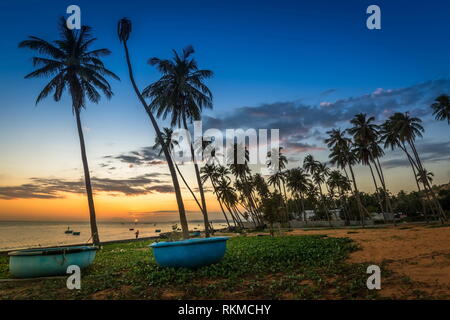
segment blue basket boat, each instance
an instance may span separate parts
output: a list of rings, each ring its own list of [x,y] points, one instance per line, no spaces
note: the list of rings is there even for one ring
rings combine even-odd
[[[71,247],[59,247],[47,248],[31,249],[14,251],[9,253],[10,259],[9,269],[12,275],[17,278],[40,277],[48,276],[65,275],[67,270],[67,267],[71,265],[77,265],[82,269],[90,265],[94,260],[98,247],[92,246],[75,246]]]
[[[226,249],[226,242],[230,237],[210,237],[212,238],[190,239],[180,241],[152,243],[150,246],[153,250],[156,261],[161,267],[174,267],[197,268],[219,262],[224,256]]]

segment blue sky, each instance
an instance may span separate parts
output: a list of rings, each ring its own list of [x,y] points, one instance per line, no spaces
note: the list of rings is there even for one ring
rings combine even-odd
[[[117,21],[124,16],[133,20],[133,32],[129,43],[138,84],[142,88],[158,78],[157,71],[145,63],[152,56],[169,58],[172,50],[191,44],[196,48],[195,57],[201,67],[213,70],[216,76],[207,83],[214,94],[214,110],[204,112],[205,120],[224,126],[264,126],[281,125],[281,136],[295,144],[321,147],[321,136],[328,126],[320,119],[335,116],[337,120],[326,123],[342,127],[350,115],[346,110],[373,112],[382,120],[384,112],[415,110],[424,117],[427,131],[424,143],[436,144],[435,149],[442,149],[448,141],[448,125],[432,121],[427,108],[433,94],[448,92],[450,80],[449,38],[450,4],[445,1],[414,2],[401,0],[385,1],[200,1],[29,1],[1,1],[0,10],[2,49],[0,53],[0,83],[2,102],[0,109],[0,185],[23,184],[32,176],[73,178],[81,173],[75,124],[68,98],[56,103],[49,99],[34,107],[35,98],[46,79],[24,80],[23,76],[32,70],[30,59],[34,53],[17,47],[18,42],[32,34],[47,39],[56,39],[57,17],[64,16],[67,5],[76,4],[81,7],[82,23],[92,26],[97,39],[94,48],[108,47],[113,54],[105,59],[106,65],[122,78],[121,82],[111,80],[115,95],[111,101],[104,100],[98,105],[89,105],[83,117],[91,167],[107,177],[113,173],[100,171],[105,156],[124,153],[150,145],[154,136],[147,119],[130,87],[122,48],[116,36]],[[380,5],[382,14],[382,30],[367,30],[365,9],[372,4]],[[249,111],[273,112],[274,122],[245,118],[249,115],[243,107],[254,108]],[[448,161],[432,163],[433,170],[439,170],[438,182],[448,182]],[[283,122],[277,118],[284,110],[292,110],[292,115],[283,133]],[[123,177],[142,173],[125,168],[114,177]],[[319,159],[325,161],[328,154],[312,148]],[[330,112],[320,105],[338,109]],[[302,112],[309,112],[310,117],[303,116]],[[296,154],[298,160],[305,154]],[[442,153],[434,157],[447,157]]]

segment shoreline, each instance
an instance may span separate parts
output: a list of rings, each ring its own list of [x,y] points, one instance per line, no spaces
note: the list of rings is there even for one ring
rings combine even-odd
[[[393,227],[394,225],[392,222],[387,224],[374,224],[363,227],[361,225],[339,226],[328,227],[328,226],[295,227],[289,227],[288,229],[296,230],[311,231],[321,231],[347,229],[373,229]],[[164,240],[165,239],[160,237],[171,232],[164,232],[156,236],[141,237],[137,239],[133,238],[103,241],[99,244],[102,245],[114,244],[134,242],[160,239]],[[0,256],[5,256],[10,252],[22,250],[37,249],[45,249],[59,247],[68,247],[83,246],[87,246],[94,245],[91,243],[76,243],[78,244],[56,245],[52,246],[32,247],[18,248],[12,249],[0,250]],[[415,222],[406,222],[398,223],[397,226],[398,227],[410,225],[414,225],[419,226],[428,224],[426,222],[419,221]],[[437,221],[433,221],[428,223],[430,225],[441,224]],[[222,232],[228,229],[226,228],[222,229],[216,229],[215,232]],[[255,229],[250,227],[245,230],[253,230]],[[265,232],[262,229],[261,232]]]

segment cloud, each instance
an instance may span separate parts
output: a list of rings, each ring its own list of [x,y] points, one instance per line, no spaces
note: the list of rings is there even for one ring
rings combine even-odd
[[[102,158],[112,160],[117,160],[123,163],[125,163],[132,167],[136,165],[140,166],[141,165],[157,165],[166,163],[162,155],[159,155],[159,151],[153,149],[152,147],[148,146],[149,147],[144,147],[140,149],[124,153],[117,155],[107,155]]]
[[[64,193],[81,194],[85,193],[85,185],[83,180],[71,180],[52,178],[30,178],[31,182],[17,186],[0,186],[0,199],[28,199],[32,198],[43,199],[49,199],[64,198]],[[151,173],[125,179],[98,178],[94,177],[91,179],[94,192],[96,193],[103,192],[112,195],[124,195],[128,196],[143,195],[153,193],[170,193],[174,192],[173,186],[162,182],[160,179],[154,178],[160,175],[165,175],[158,173]]]
[[[450,90],[450,79],[443,79],[424,82],[408,87],[397,89],[388,89],[378,88],[374,92],[359,96],[340,99],[333,102],[327,101],[321,102],[318,106],[299,103],[294,101],[278,102],[256,106],[244,106],[230,111],[223,117],[215,117],[207,116],[203,118],[203,129],[216,128],[221,130],[242,128],[269,129],[280,129],[280,144],[286,147],[286,152],[295,151],[307,151],[323,149],[323,132],[334,127],[347,126],[350,119],[357,113],[364,113],[375,116],[380,122],[395,112],[409,111],[415,116],[423,117],[431,114],[430,105],[436,96]],[[326,91],[322,95],[334,93],[331,89]],[[316,141],[320,146],[311,142]]]
[[[431,162],[450,161],[450,141],[446,142],[422,143],[417,143],[417,149],[420,157],[423,162]],[[382,162],[384,168],[388,169],[397,167],[410,166],[410,163],[405,154],[401,151],[396,151],[395,154],[396,158],[388,160]]]

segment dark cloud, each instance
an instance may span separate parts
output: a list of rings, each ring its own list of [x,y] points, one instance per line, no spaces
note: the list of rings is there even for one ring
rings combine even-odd
[[[430,163],[431,162],[450,161],[450,141],[448,142],[422,143],[418,142],[417,146],[417,150],[422,161]],[[387,168],[392,168],[406,166],[411,166],[405,154],[401,150],[394,153],[395,158],[383,162],[383,167]]]
[[[404,88],[391,90],[379,88],[372,93],[360,96],[341,99],[334,102],[321,103],[317,106],[294,102],[279,102],[252,107],[242,107],[232,110],[224,118],[212,117],[204,117],[203,129],[214,128],[222,129],[251,128],[280,129],[280,135],[281,143],[289,149],[295,149],[303,151],[316,150],[322,146],[311,145],[304,141],[308,139],[323,140],[323,130],[346,124],[354,115],[361,112],[373,115],[379,120],[383,120],[394,112],[410,110],[413,115],[424,116],[431,114],[430,105],[435,97],[450,89],[450,80],[446,79],[426,82]],[[326,95],[334,92],[331,90],[326,90]]]
[[[80,194],[85,193],[85,185],[83,180],[74,181],[63,179],[49,178],[51,179],[39,178],[31,178],[31,183],[25,184],[18,186],[6,186],[0,187],[0,199],[23,199],[32,198],[47,199],[64,198],[63,193],[73,193]],[[142,175],[126,179],[96,178],[92,178],[92,185],[95,192],[104,192],[113,195],[125,195],[129,196],[136,195],[140,195],[152,193],[170,193],[174,191],[172,186],[164,183],[160,179],[154,178],[160,175],[166,175],[157,173],[149,173],[151,174]]]
[[[154,165],[163,164],[167,163],[162,159],[164,159],[162,155],[159,155],[159,151],[155,150],[151,147],[144,147],[140,149],[117,155],[112,155],[104,156],[104,159],[115,160],[125,163],[131,166],[140,165]]]

